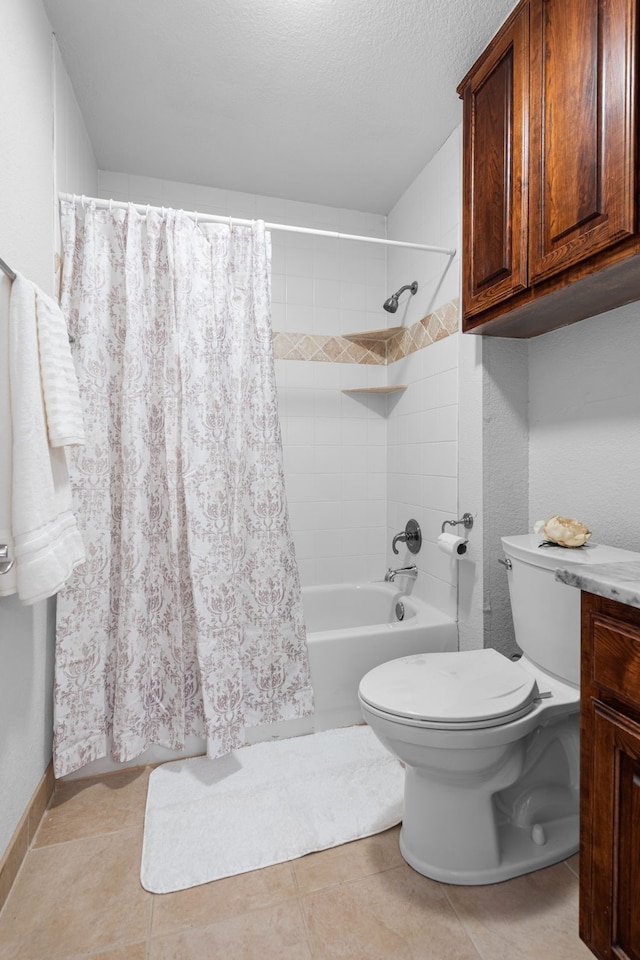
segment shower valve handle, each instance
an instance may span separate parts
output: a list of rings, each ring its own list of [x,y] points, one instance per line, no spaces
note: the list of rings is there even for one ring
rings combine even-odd
[[[412,554],[418,553],[421,547],[422,541],[422,535],[419,525],[416,520],[410,519],[406,525],[405,530],[393,537],[392,546],[393,553],[397,555],[399,552],[396,546],[397,542],[406,542],[409,550]]]

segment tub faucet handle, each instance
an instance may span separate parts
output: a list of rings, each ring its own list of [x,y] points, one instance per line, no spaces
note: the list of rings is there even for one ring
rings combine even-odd
[[[420,527],[416,520],[412,519],[407,522],[405,530],[393,537],[392,546],[393,553],[397,555],[399,552],[396,546],[397,542],[406,542],[409,550],[412,554],[416,554],[421,549],[422,537]]]

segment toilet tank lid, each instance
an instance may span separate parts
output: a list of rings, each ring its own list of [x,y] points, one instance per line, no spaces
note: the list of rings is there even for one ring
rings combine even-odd
[[[559,546],[541,546],[544,539],[543,534],[528,534],[524,535],[501,537],[504,552],[508,557],[555,570],[572,564],[587,565],[623,562],[640,561],[640,553],[602,544],[588,542],[584,546],[577,548],[567,548]]]
[[[395,717],[452,724],[488,721],[501,717],[507,718],[516,712],[531,707],[538,694],[535,678],[516,663],[512,662],[491,647],[472,651],[419,654],[390,661],[372,669],[361,680],[359,691],[361,699],[376,708]]]

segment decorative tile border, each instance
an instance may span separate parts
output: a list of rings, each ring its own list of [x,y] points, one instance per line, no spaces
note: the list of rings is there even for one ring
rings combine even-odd
[[[458,332],[459,312],[459,300],[455,298],[405,329],[396,330],[385,340],[379,335],[373,338],[371,330],[361,335],[353,334],[348,337],[289,333],[274,333],[274,355],[276,359],[387,365],[450,335]]]
[[[274,333],[274,359],[316,361],[365,364],[386,364],[387,345],[385,341],[360,339],[353,340],[338,336],[329,336],[289,333]]]

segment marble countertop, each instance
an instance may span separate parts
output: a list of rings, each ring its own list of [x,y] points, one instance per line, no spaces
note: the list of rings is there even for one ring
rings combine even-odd
[[[555,572],[555,579],[563,583],[600,596],[640,608],[640,561],[617,562],[560,568]]]

